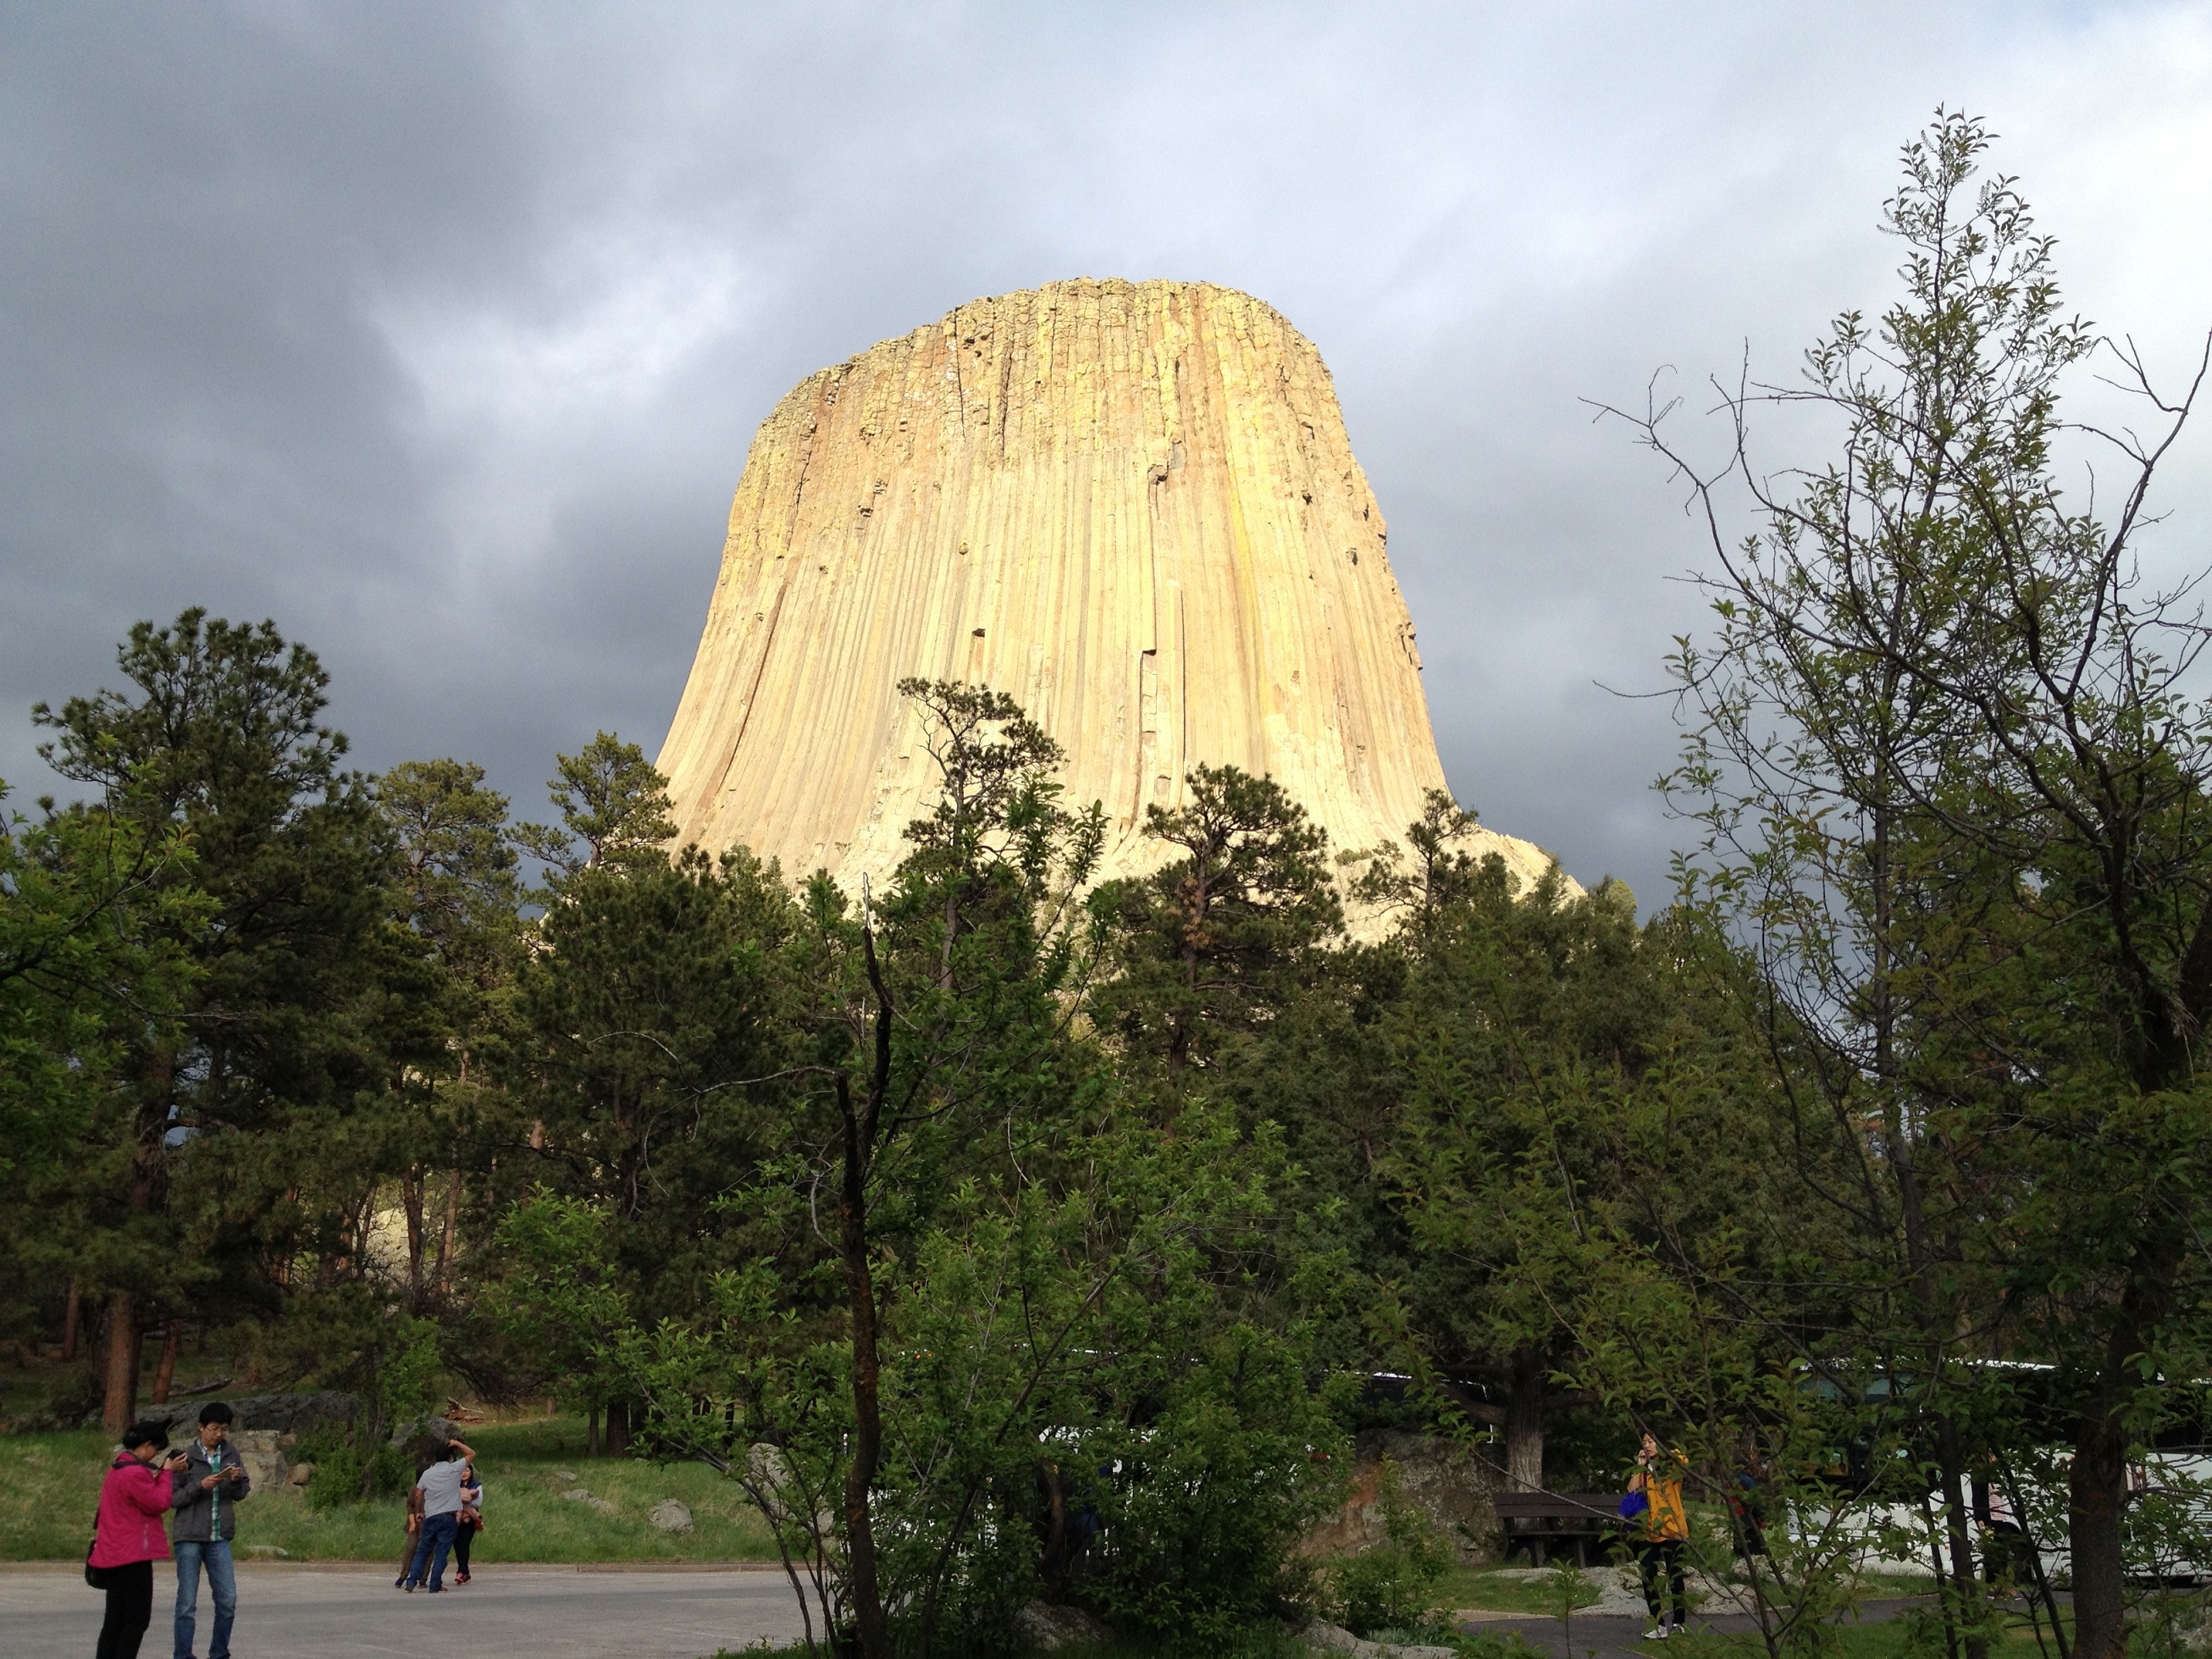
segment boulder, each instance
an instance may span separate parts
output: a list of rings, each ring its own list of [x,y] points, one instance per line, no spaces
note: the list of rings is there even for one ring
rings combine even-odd
[[[457,1433],[457,1425],[443,1416],[426,1415],[397,1425],[387,1439],[388,1447],[404,1450],[418,1463],[430,1462]]]
[[[1023,1607],[1015,1613],[1015,1628],[1031,1650],[1040,1652],[1100,1646],[1112,1639],[1112,1630],[1081,1608],[1034,1600]]]
[[[359,1397],[345,1392],[325,1391],[315,1393],[214,1396],[229,1405],[234,1413],[233,1437],[242,1431],[267,1431],[297,1436],[347,1425],[360,1413]],[[167,1425],[174,1437],[198,1425],[200,1410],[212,1400],[196,1397],[142,1408],[141,1419]]]
[[[277,1490],[289,1482],[289,1467],[279,1443],[279,1432],[268,1429],[232,1430],[229,1438],[252,1484],[265,1492]]]
[[[1310,1649],[1346,1655],[1352,1659],[1458,1659],[1455,1649],[1440,1645],[1389,1644],[1365,1640],[1337,1626],[1316,1619],[1297,1632],[1297,1639]]]
[[[312,1480],[317,1466],[311,1462],[303,1462],[290,1465],[288,1479],[291,1486],[305,1488]]]
[[[587,1489],[579,1486],[563,1492],[561,1495],[564,1499],[581,1503],[603,1515],[611,1515],[617,1513],[617,1506],[611,1501],[590,1493]]]
[[[671,1498],[657,1503],[647,1513],[647,1518],[649,1524],[658,1529],[673,1534],[686,1534],[693,1533],[695,1524],[691,1512],[687,1506],[679,1501]]]

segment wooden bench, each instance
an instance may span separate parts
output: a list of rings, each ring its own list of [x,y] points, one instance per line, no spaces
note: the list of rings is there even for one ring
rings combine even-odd
[[[1504,1535],[1505,1554],[1509,1559],[1517,1547],[1527,1547],[1532,1566],[1545,1566],[1547,1550],[1571,1547],[1577,1567],[1589,1566],[1592,1543],[1601,1544],[1621,1526],[1618,1510],[1623,1493],[1518,1492],[1496,1493],[1492,1501]]]

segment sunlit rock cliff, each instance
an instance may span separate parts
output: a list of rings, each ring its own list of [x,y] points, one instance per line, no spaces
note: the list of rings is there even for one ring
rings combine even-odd
[[[933,781],[915,717],[895,687],[907,675],[981,683],[1012,694],[1066,749],[1068,802],[1103,801],[1109,817],[1108,874],[1152,868],[1160,854],[1142,836],[1146,805],[1176,806],[1192,766],[1228,763],[1276,778],[1324,824],[1339,850],[1398,839],[1443,777],[1423,693],[1413,629],[1385,553],[1384,520],[1350,447],[1329,375],[1314,346],[1262,302],[1206,283],[1077,280],[975,302],[805,380],[763,422],[746,461],[700,647],[659,763],[670,778],[682,839],[714,848],[743,842],[796,878],[823,866],[854,889],[862,871],[883,879]],[[1483,831],[1479,844],[1533,879],[1548,861],[1531,843]]]

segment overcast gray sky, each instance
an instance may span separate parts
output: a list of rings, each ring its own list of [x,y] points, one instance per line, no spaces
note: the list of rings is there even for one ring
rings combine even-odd
[[[1778,380],[1836,310],[1885,302],[1896,252],[1873,228],[1902,143],[1941,102],[1984,114],[2060,248],[2069,298],[2179,374],[2212,319],[2212,4],[1361,4],[623,5],[1,3],[0,32],[0,769],[21,805],[46,788],[27,706],[114,682],[113,645],[132,622],[200,604],[308,642],[335,674],[333,714],[366,768],[448,753],[477,760],[533,814],[554,753],[606,726],[656,749],[686,675],[715,573],[727,508],[755,424],[801,376],[975,298],[1074,275],[1211,279],[1263,297],[1319,344],[1391,528],[1390,551],[1420,632],[1437,733],[1455,790],[1495,826],[1540,841],[1587,881],[1615,872],[1657,900],[1674,833],[1648,786],[1674,752],[1671,709],[1602,690],[1656,688],[1670,635],[1696,622],[1678,575],[1699,556],[1676,485],[1580,399],[1635,400],[1662,364],[1695,381],[1739,360]],[[2212,562],[2212,417],[2172,467],[2160,557]]]

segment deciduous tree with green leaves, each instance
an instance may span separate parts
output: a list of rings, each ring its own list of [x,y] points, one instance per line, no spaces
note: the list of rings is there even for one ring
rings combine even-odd
[[[1852,1182],[1812,1196],[1850,1212],[1867,1258],[1860,1342],[1911,1373],[1928,1432],[1954,1634],[1978,1644],[1969,1480],[1973,1362],[2015,1357],[2049,1364],[2064,1439],[2077,1653],[2107,1659],[2125,1648],[2127,1462],[2206,1360],[2205,1100],[2200,1070],[2212,998],[2212,722],[2189,678],[2205,635],[2185,597],[2142,586],[2137,565],[2154,476],[2181,437],[2207,362],[2177,397],[2160,394],[2139,356],[2063,311],[2054,255],[2013,179],[1981,175],[1990,135],[1972,118],[1942,112],[1911,146],[1884,226],[1905,247],[1901,296],[1875,319],[1847,312],[1809,352],[1802,384],[1722,389],[1732,441],[1720,467],[1698,468],[1656,405],[1633,417],[1640,435],[1686,476],[1710,546],[1713,629],[1674,658],[1692,720],[1686,759],[1668,786],[1705,836],[1685,876],[1736,919],[1804,1061],[1792,1105],[1863,1152]],[[1833,421],[1834,459],[1777,477],[1752,463],[1749,424],[1764,402]],[[2069,423],[2060,412],[2063,383],[2101,353],[2148,430]],[[1732,534],[1729,486],[1747,492],[1756,530]],[[2077,469],[2091,498],[2069,495],[2061,478]]]

